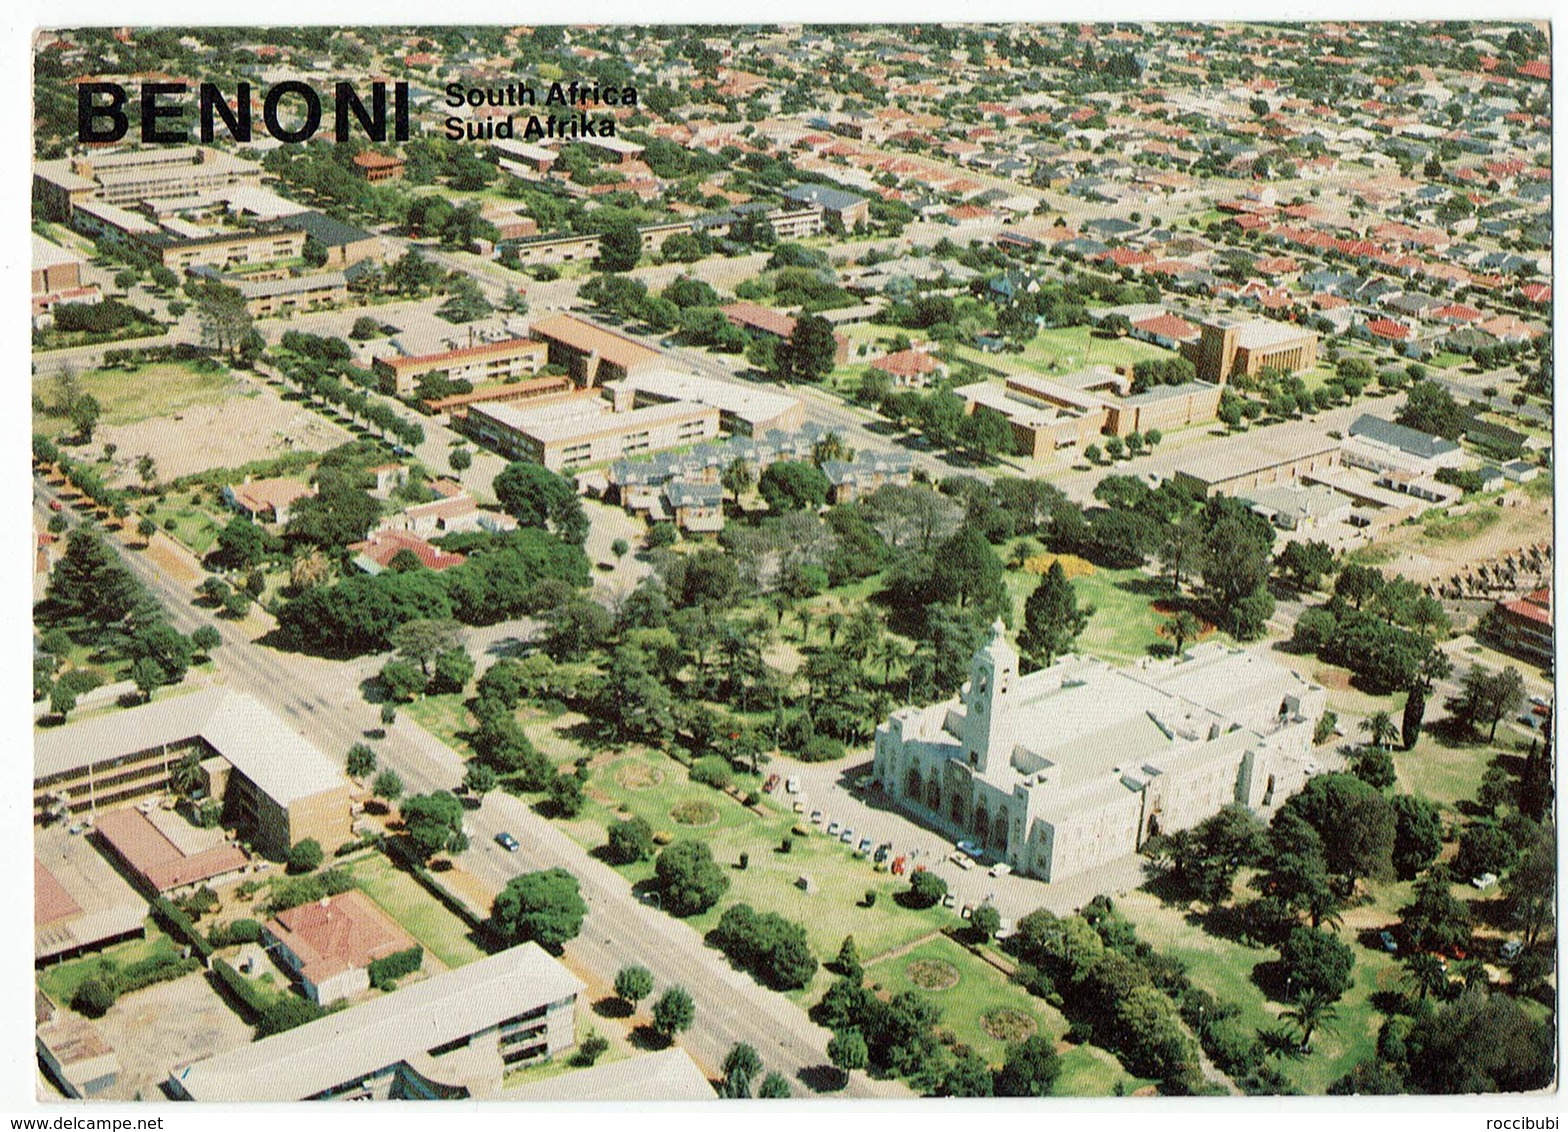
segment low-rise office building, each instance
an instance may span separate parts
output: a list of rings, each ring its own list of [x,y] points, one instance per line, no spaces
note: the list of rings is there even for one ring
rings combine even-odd
[[[685,401],[663,402],[616,413],[609,402],[597,396],[583,396],[533,409],[504,404],[475,405],[469,409],[465,425],[469,434],[510,458],[530,460],[558,472],[638,454],[650,453],[712,439],[719,432],[719,411],[710,406]]]
[[[1552,595],[1549,586],[1532,592],[1519,599],[1497,603],[1484,623],[1484,637],[1501,651],[1549,670],[1554,664],[1553,638]]]
[[[548,346],[544,342],[531,338],[513,338],[427,354],[380,357],[373,359],[372,368],[380,382],[382,392],[402,397],[413,394],[421,378],[432,375],[441,375],[452,381],[465,380],[476,386],[493,382],[515,382],[522,377],[534,377],[548,362]]]
[[[1276,484],[1288,484],[1320,471],[1341,466],[1341,449],[1338,441],[1317,434],[1309,427],[1294,430],[1285,435],[1247,437],[1247,445],[1227,445],[1223,451],[1185,463],[1176,469],[1175,476],[1190,483],[1204,495],[1241,495],[1249,490]]]
[[[793,432],[804,423],[804,406],[799,398],[770,389],[665,369],[649,369],[623,379],[611,387],[618,410],[645,405],[683,401],[709,405],[719,411],[721,428],[733,434],[747,436],[761,436],[771,431]]]
[[[537,321],[531,327],[532,336],[547,343],[549,364],[562,365],[580,386],[589,387],[623,379],[663,364],[659,352],[626,336],[570,314],[553,314]]]
[[[149,895],[155,896],[192,890],[202,884],[241,874],[249,864],[249,857],[237,846],[219,838],[215,844],[191,851],[177,843],[146,814],[135,808],[127,807],[109,811],[97,817],[95,837]],[[184,821],[172,815],[169,820]]]
[[[1432,476],[1438,469],[1459,467],[1465,460],[1463,450],[1455,442],[1363,413],[1350,426],[1342,446],[1345,464],[1378,472],[1405,472],[1418,476]]]
[[[227,1103],[320,1100],[461,1099],[496,1095],[507,1070],[553,1058],[574,1046],[576,1003],[584,984],[532,941],[229,1052],[176,1067],[165,1086],[174,1099]]]
[[[1181,347],[1182,355],[1194,363],[1199,380],[1218,385],[1226,384],[1235,372],[1253,377],[1266,366],[1294,373],[1312,368],[1316,364],[1318,335],[1294,324],[1265,319],[1242,321],[1226,318],[1216,318],[1201,324],[1197,340],[1184,342]]]
[[[170,789],[171,772],[184,758],[199,758],[208,796],[222,800],[224,825],[242,830],[259,850],[280,857],[302,840],[313,839],[330,851],[351,838],[349,785],[336,765],[253,697],[221,687],[185,694],[40,732],[35,742],[33,807],[36,824],[110,812]]]

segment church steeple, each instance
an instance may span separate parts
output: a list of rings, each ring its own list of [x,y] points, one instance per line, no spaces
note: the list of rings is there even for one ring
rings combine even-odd
[[[963,699],[966,709],[965,740],[968,760],[983,773],[992,754],[1004,760],[1010,757],[1014,741],[1012,723],[1012,701],[1018,681],[1018,655],[1005,638],[1005,627],[999,618],[993,625],[988,641],[975,655],[971,663],[969,683]]]

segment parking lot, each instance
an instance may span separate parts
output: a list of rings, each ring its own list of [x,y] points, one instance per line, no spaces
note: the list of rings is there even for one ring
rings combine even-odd
[[[821,821],[814,826],[824,837],[831,822],[852,831],[852,846],[869,837],[874,846],[892,843],[888,860],[902,856],[906,861],[906,874],[919,865],[945,879],[954,898],[954,912],[985,902],[995,904],[1005,924],[1042,906],[1060,914],[1072,912],[1100,893],[1118,894],[1143,882],[1143,858],[1133,855],[1055,885],[1013,874],[993,876],[988,865],[976,864],[966,868],[954,862],[957,841],[922,825],[895,807],[892,800],[875,788],[859,789],[854,783],[870,774],[871,761],[863,755],[833,763],[805,764],[780,755],[767,768],[780,775],[777,797],[801,803],[801,821],[808,824],[813,811],[822,810]],[[798,780],[799,792],[791,796],[785,788],[790,779]]]

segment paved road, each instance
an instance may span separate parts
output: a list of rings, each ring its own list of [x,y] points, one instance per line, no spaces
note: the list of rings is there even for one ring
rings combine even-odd
[[[626,881],[516,799],[497,794],[467,818],[477,846],[489,846],[503,828],[524,840],[529,850],[512,857],[478,848],[469,853],[483,878],[498,887],[509,877],[540,867],[563,867],[578,877],[590,910],[581,939],[567,953],[606,986],[622,966],[638,962],[652,970],[659,986],[684,985],[697,1003],[697,1025],[681,1041],[714,1076],[731,1043],[748,1040],[768,1067],[793,1080],[798,1093],[825,1075],[827,1032],[810,1021],[798,1006],[734,971],[692,929],[637,901]],[[258,697],[323,751],[338,758],[380,726],[379,711],[360,696],[353,666],[291,654],[286,656],[249,640],[244,628],[193,605],[191,589],[168,578],[148,557],[128,550],[109,539],[131,571],[160,599],[177,628],[187,633],[204,624],[215,626],[224,640],[214,659],[235,685]],[[408,794],[453,788],[463,776],[461,756],[403,715],[376,745],[380,764],[398,772]],[[904,1086],[855,1075],[846,1092],[852,1096],[909,1096]],[[38,480],[38,495],[45,505],[58,494]]]

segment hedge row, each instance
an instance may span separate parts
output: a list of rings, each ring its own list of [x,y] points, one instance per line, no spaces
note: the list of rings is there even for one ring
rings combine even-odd
[[[423,956],[423,947],[417,944],[412,947],[371,962],[368,969],[371,985],[384,990],[398,978],[417,970],[422,966]]]
[[[165,897],[159,896],[152,901],[151,906],[153,918],[168,934],[190,946],[204,963],[211,958],[214,949],[196,927],[189,916]]]
[[[248,981],[239,974],[229,963],[222,959],[214,959],[211,964],[211,970],[217,978],[239,1001],[243,1008],[242,1013],[246,1015],[246,1021],[252,1023],[257,1022],[270,1004],[270,1000],[258,994]]]

